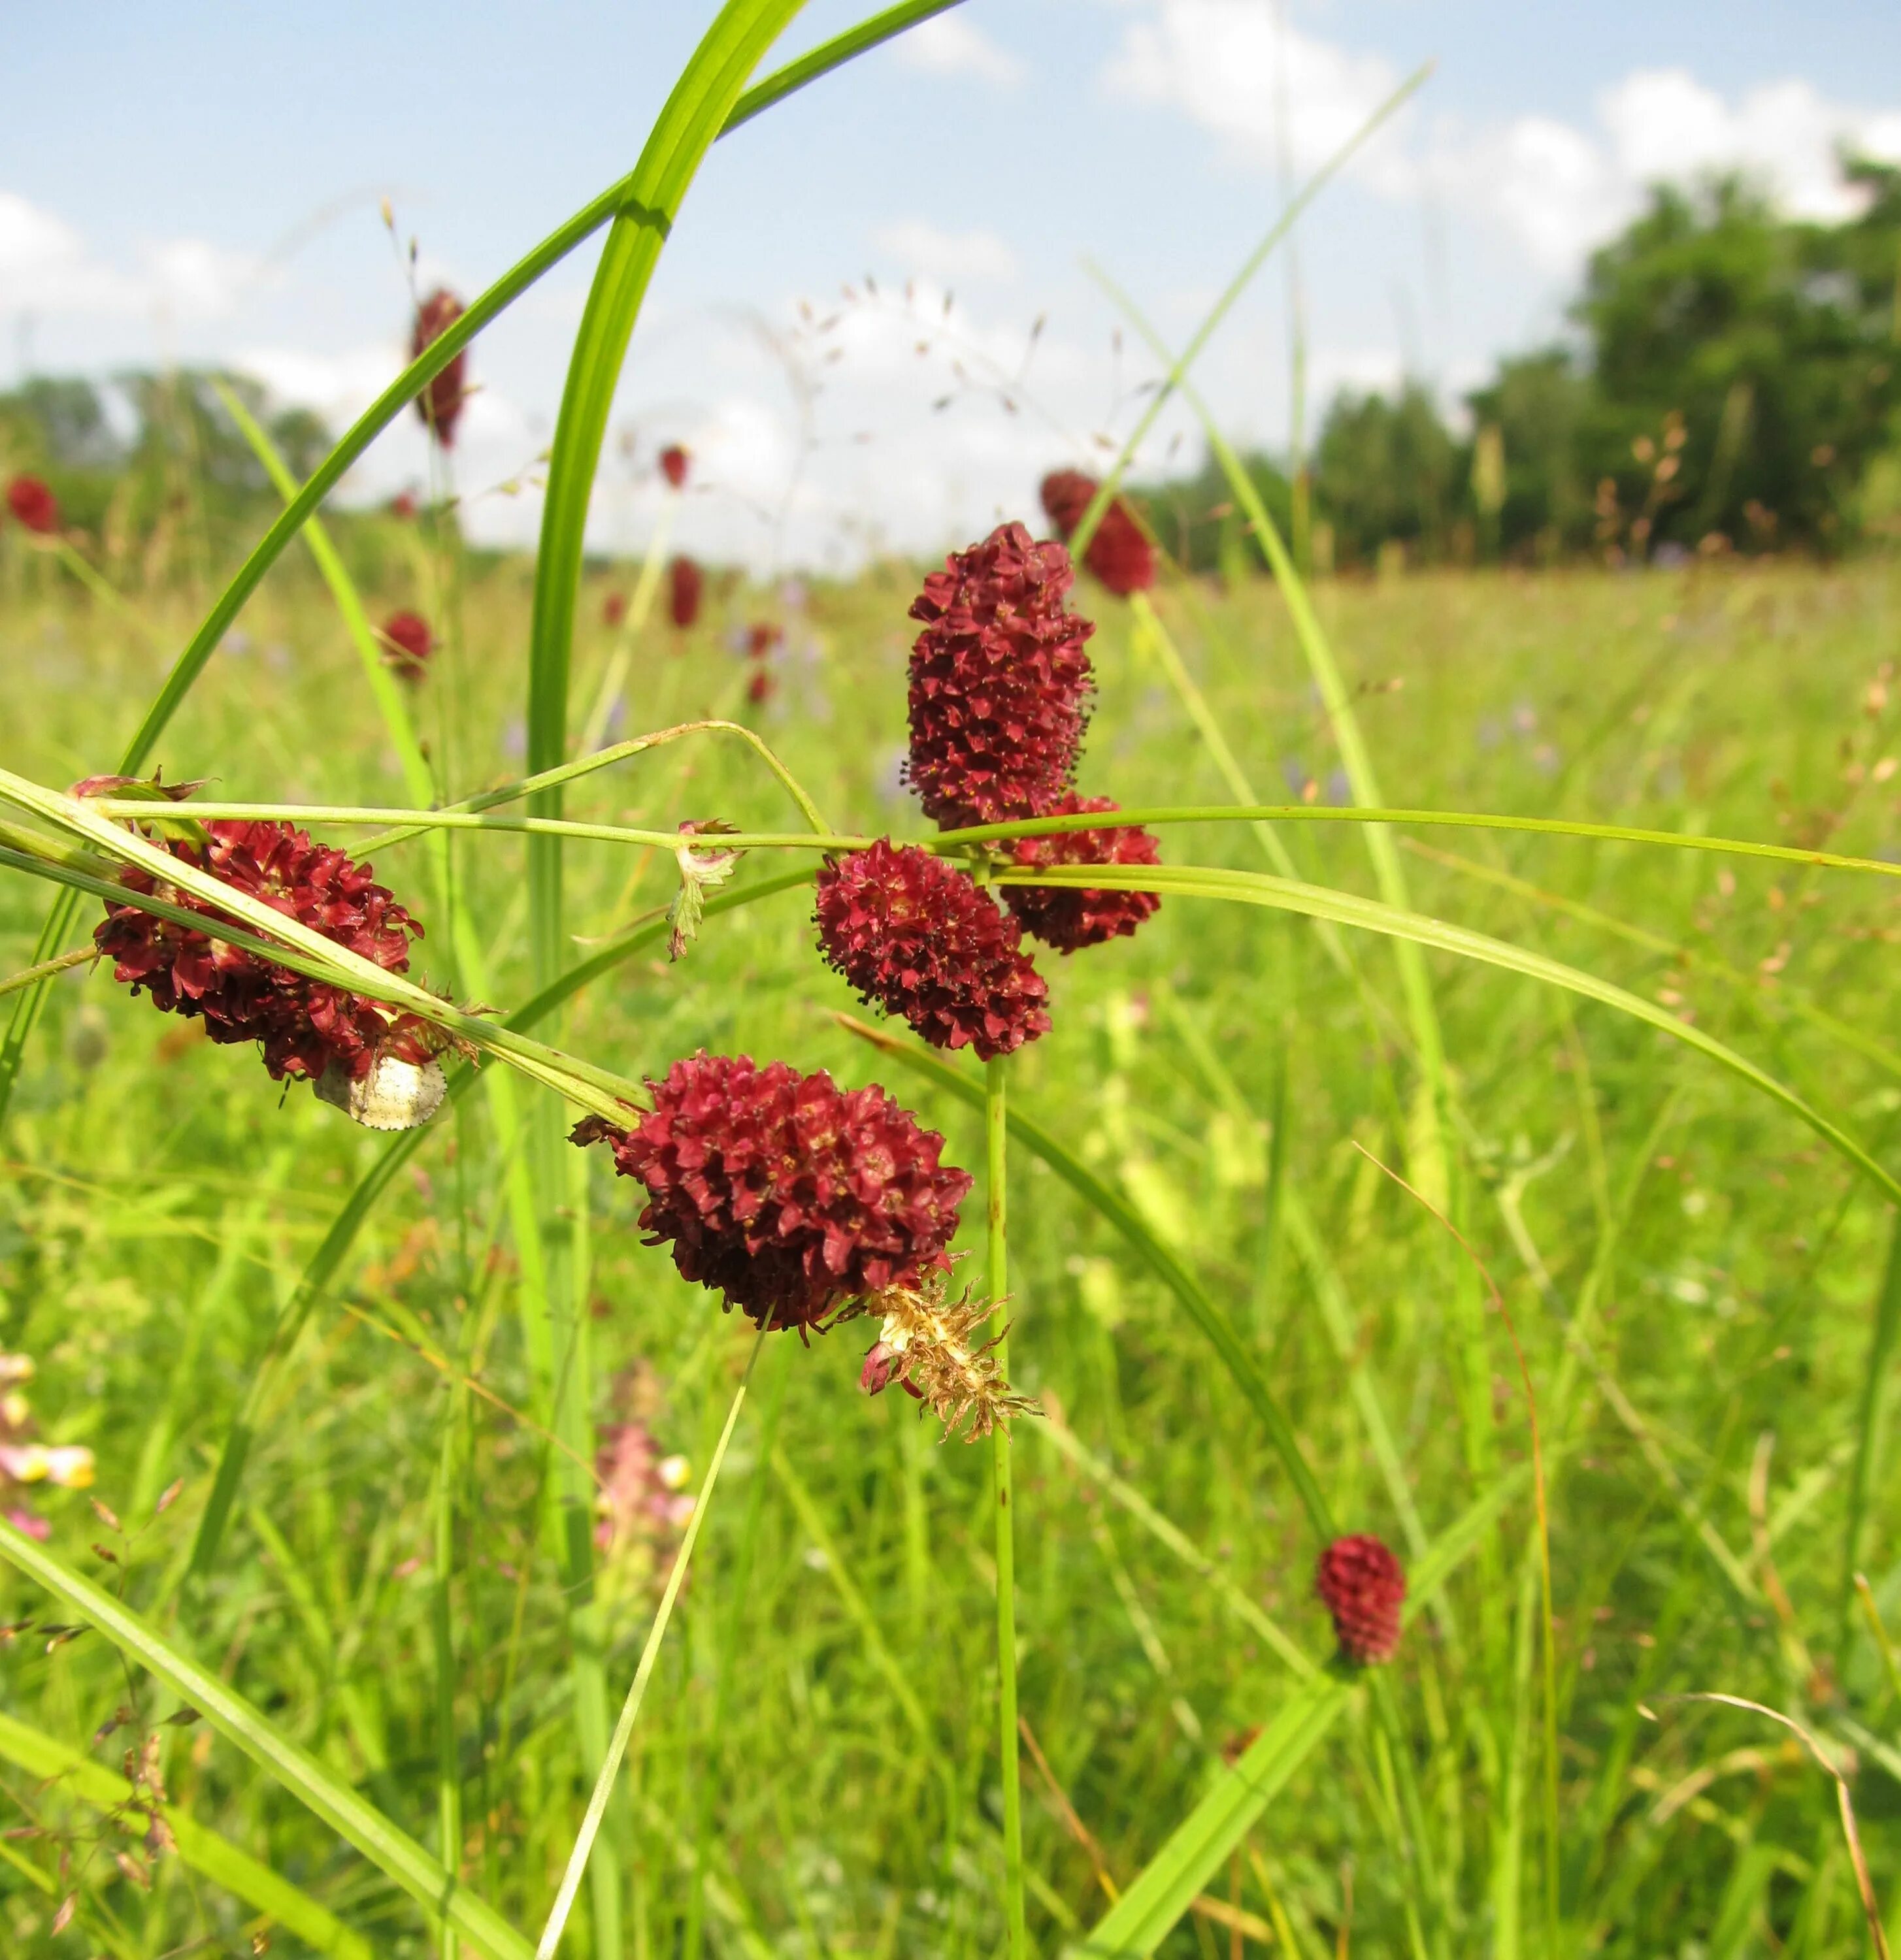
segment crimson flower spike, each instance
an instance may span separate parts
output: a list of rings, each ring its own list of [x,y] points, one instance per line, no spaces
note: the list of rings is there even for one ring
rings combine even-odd
[[[15,520],[27,530],[41,535],[56,535],[59,527],[59,510],[55,494],[43,478],[21,473],[8,480],[5,493],[8,506]]]
[[[466,402],[466,348],[460,350],[416,396],[418,412],[444,448],[453,446],[455,428]],[[465,309],[461,301],[445,288],[438,288],[419,307],[412,332],[411,359],[419,356],[460,318]]]
[[[1316,1589],[1332,1617],[1342,1653],[1357,1665],[1380,1664],[1390,1660],[1396,1650],[1402,1632],[1402,1609],[1406,1592],[1406,1577],[1397,1558],[1379,1538],[1369,1535],[1354,1535],[1336,1539],[1323,1553],[1317,1570]]]
[[[1113,593],[1122,597],[1149,589],[1156,583],[1157,565],[1154,547],[1119,496],[1110,501],[1083,555],[1087,568]],[[1079,471],[1063,470],[1049,474],[1041,485],[1041,498],[1046,513],[1065,541],[1073,534],[1100,487],[1097,480]]]

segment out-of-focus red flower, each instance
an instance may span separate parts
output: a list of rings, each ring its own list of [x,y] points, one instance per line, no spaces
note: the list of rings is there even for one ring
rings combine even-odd
[[[1132,933],[1158,909],[1161,899],[1153,892],[1091,888],[1011,885],[1002,888],[1007,904],[1026,931],[1065,954]],[[1017,864],[1026,867],[1106,864],[1154,865],[1161,863],[1158,842],[1152,833],[1137,826],[1116,826],[1016,839],[1011,847]],[[1068,793],[1041,814],[1054,816],[1113,812],[1119,806],[1108,799],[1083,799]]]
[[[1341,1650],[1352,1661],[1363,1665],[1387,1662],[1396,1652],[1402,1631],[1402,1611],[1406,1589],[1404,1573],[1396,1558],[1380,1539],[1371,1535],[1355,1535],[1337,1538],[1323,1553],[1317,1570],[1317,1592],[1331,1615]]]
[[[781,643],[784,637],[783,629],[775,622],[756,621],[747,628],[746,652],[748,657],[756,660],[766,658]]]
[[[676,490],[683,488],[689,473],[691,453],[683,446],[677,444],[668,446],[661,451],[659,460],[661,470],[668,485]]]
[[[769,699],[775,690],[776,684],[774,676],[768,668],[760,667],[754,670],[749,676],[747,688],[747,699],[753,705],[761,705]]]
[[[673,558],[669,567],[669,614],[675,627],[683,630],[692,627],[697,619],[702,603],[704,581],[702,569],[695,560],[683,555]]]
[[[421,1066],[441,1048],[433,1028],[415,1017],[298,974],[202,931],[126,905],[110,902],[94,937],[101,954],[113,961],[115,978],[148,994],[159,1010],[201,1020],[215,1043],[260,1042],[271,1077],[318,1078],[333,1064],[349,1080],[361,1080],[384,1055]],[[371,872],[285,822],[216,820],[205,822],[206,844],[174,837],[164,841],[171,854],[394,974],[407,971],[410,943],[423,929]],[[135,867],[123,870],[120,881],[131,891],[159,896],[210,920],[219,917],[215,908]]]
[[[390,615],[381,629],[383,660],[406,680],[421,679],[435,646],[428,623],[419,613],[405,609]]]
[[[970,1044],[982,1059],[1010,1053],[1050,1029],[1046,985],[1021,947],[1020,928],[965,872],[916,846],[896,847],[883,838],[868,848],[826,861],[817,880],[816,921],[825,958],[866,1001],[901,1017],[935,1047],[956,1048]]]
[[[619,628],[626,617],[629,601],[626,594],[618,590],[607,593],[603,606],[603,616],[605,625],[610,628]]]
[[[929,816],[948,827],[1043,814],[1068,788],[1081,740],[1093,675],[1084,645],[1094,628],[1065,606],[1074,575],[1065,549],[1055,542],[1036,542],[1023,525],[1008,523],[929,576],[909,613],[925,625],[915,643],[909,667],[908,778]]]
[[[6,488],[6,501],[14,518],[24,529],[40,535],[56,534],[60,523],[57,498],[46,481],[33,475],[19,474],[11,478]]]
[[[414,519],[419,511],[418,499],[412,492],[406,489],[396,494],[391,500],[389,508],[390,514],[397,519],[407,521]]]
[[[444,447],[452,446],[455,427],[465,402],[467,353],[466,348],[459,350],[416,397],[418,412]],[[438,288],[419,307],[412,332],[411,357],[416,358],[451,327],[466,310],[461,301],[446,288]]]
[[[1155,549],[1124,501],[1118,496],[1110,503],[1084,552],[1086,567],[1113,593],[1123,597],[1154,586],[1157,570]],[[1076,530],[1099,487],[1097,480],[1081,472],[1062,469],[1044,478],[1040,494],[1046,514],[1066,541]]]
[[[807,1328],[822,1323],[835,1309],[950,1267],[947,1252],[971,1177],[940,1162],[943,1144],[878,1087],[842,1091],[823,1070],[804,1077],[781,1061],[760,1069],[750,1059],[702,1054],[675,1063],[664,1081],[651,1084],[655,1108],[628,1130],[588,1117],[572,1133],[576,1144],[610,1143],[619,1172],[640,1180],[649,1195],[640,1220],[652,1244],[670,1243],[680,1274],[720,1293],[763,1328]]]

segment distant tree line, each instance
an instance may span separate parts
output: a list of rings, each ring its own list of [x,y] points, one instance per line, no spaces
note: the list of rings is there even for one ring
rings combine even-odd
[[[1693,191],[1661,186],[1629,228],[1594,256],[1572,314],[1577,342],[1504,359],[1490,382],[1466,396],[1462,434],[1426,387],[1411,381],[1396,395],[1342,393],[1331,403],[1299,484],[1286,457],[1251,453],[1246,465],[1276,521],[1306,540],[1316,565],[1366,568],[1387,561],[1548,562],[1587,553],[1616,561],[1782,548],[1831,553],[1866,536],[1901,536],[1901,167],[1851,161],[1843,170],[1863,201],[1858,216],[1836,224],[1786,219],[1740,179],[1725,178]],[[1236,569],[1249,550],[1227,482],[1212,460],[1195,479],[1150,486],[1138,495],[1158,537],[1196,568]]]

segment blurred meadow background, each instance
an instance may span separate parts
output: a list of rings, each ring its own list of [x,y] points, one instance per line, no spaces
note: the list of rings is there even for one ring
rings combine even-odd
[[[1087,569],[1097,698],[1078,781],[1157,821],[1164,867],[1206,867],[1132,938],[1040,954],[1053,1030],[1010,1058],[1010,1377],[1036,1411],[996,1455],[858,1387],[868,1329],[767,1339],[712,1498],[696,1505],[754,1343],[641,1240],[638,1192],[558,1139],[578,1112],[486,1061],[473,1091],[394,1142],[134,1000],[91,964],[12,983],[0,1188],[0,1946],[24,1955],[487,1954],[527,1960],[692,1519],[701,1526],[562,1951],[644,1960],[687,1955],[1858,1955],[1901,1933],[1901,1467],[1889,1406],[1901,1304],[1901,30],[1882,11],[1737,9],[1719,46],[1705,9],[1601,9],[1589,39],[1474,6],[1448,21],[1263,0],[893,10],[903,32],[734,129],[679,213],[623,368],[591,304],[590,246],[470,346],[451,445],[408,406],[240,593],[221,596],[285,504],[405,368],[416,307],[440,288],[470,302],[563,214],[629,167],[702,32],[773,50],[738,89],[856,17],[814,5],[782,46],[768,30],[795,8],[344,11],[298,51],[343,93],[267,107],[200,65],[285,57],[288,30],[187,8],[164,49],[81,8],[27,28],[0,92],[0,765],[53,790],[119,768],[202,781],[201,800],[405,809],[446,804],[645,733],[712,718],[769,744],[836,834],[922,838],[904,778],[908,608],[944,553],[1010,520],[1047,525],[1046,470],[1119,472],[1127,508],[1159,549],[1152,591],[1112,590]],[[704,1048],[884,1084],[977,1177],[958,1246],[984,1274],[985,1071],[880,1020],[815,951],[809,852],[749,851],[670,960],[666,915],[680,883],[664,843],[567,839],[552,884],[518,833],[377,842],[376,873],[424,921],[412,970],[463,1004],[506,1013],[572,976],[542,1036],[636,1080]],[[569,785],[557,814],[671,834],[685,822],[799,828],[784,788],[728,734],[701,734]],[[1320,1531],[1295,1458],[1339,1531],[1377,1534],[1412,1580],[1403,1642],[1388,1667],[1344,1667],[1314,1593]],[[83,943],[97,899],[45,937],[54,887],[0,873],[1,980]],[[1520,969],[1355,928],[1349,900],[1519,950]],[[1013,1465],[1014,1669],[999,1662],[995,1483]],[[53,123],[88,62],[89,154]],[[1217,301],[1265,237],[1275,243],[1231,311]],[[1184,380],[1173,358],[1217,309],[1208,352]],[[168,1656],[243,1698],[202,1706]],[[1361,807],[1485,816],[1371,826]]]

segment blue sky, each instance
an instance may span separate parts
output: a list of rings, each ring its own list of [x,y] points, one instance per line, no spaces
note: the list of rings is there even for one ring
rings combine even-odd
[[[661,442],[683,438],[701,460],[680,530],[689,546],[756,564],[845,564],[875,547],[930,549],[1025,510],[1038,475],[1127,428],[1150,364],[1114,344],[1115,314],[1080,267],[1085,254],[1112,271],[1173,338],[1183,338],[1298,180],[1419,62],[1438,65],[1405,119],[1326,192],[1298,234],[1315,396],[1419,374],[1453,406],[1498,352],[1557,334],[1587,253],[1630,214],[1647,179],[1740,164],[1800,210],[1839,209],[1829,158],[1842,140],[1901,157],[1901,8],[1859,1],[1527,6],[1477,0],[971,0],[941,21],[809,91],[715,148],[665,255],[629,363],[596,506],[598,542],[635,547],[656,518],[651,459]],[[316,11],[175,0],[162,9],[73,1],[12,14],[0,86],[0,378],[183,360],[232,361],[340,422],[398,364],[409,300],[401,246],[418,240],[421,278],[473,291],[630,162],[712,0],[490,0],[484,5],[333,4]],[[497,539],[533,535],[535,460],[547,442],[592,252],[578,255],[477,344],[475,398],[454,466],[473,531]],[[1204,385],[1231,432],[1278,443],[1289,418],[1288,287],[1272,265],[1205,358]],[[350,495],[385,495],[425,467],[417,431],[393,429],[355,473]],[[868,0],[813,0],[787,43],[788,54],[871,11]],[[1193,426],[1167,416],[1148,460],[1193,461]]]

